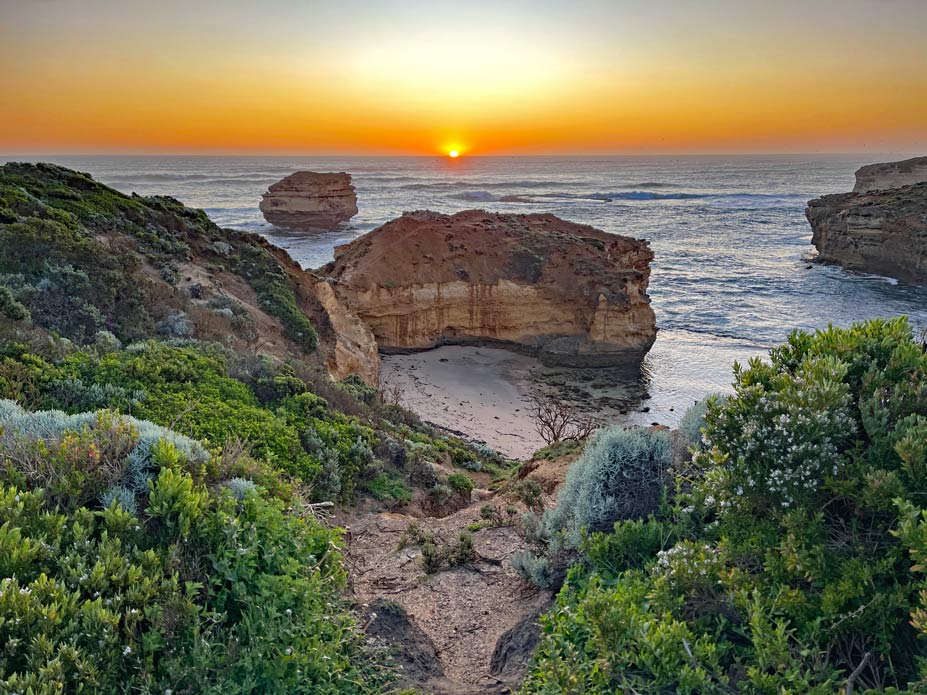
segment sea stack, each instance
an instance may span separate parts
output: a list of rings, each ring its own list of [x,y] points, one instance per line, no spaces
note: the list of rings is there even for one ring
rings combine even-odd
[[[319,173],[307,171],[299,171],[270,186],[268,192],[264,194],[259,207],[267,221],[278,226],[297,229],[332,229],[340,223],[348,220],[358,212],[356,193],[349,173]]]
[[[371,329],[382,352],[418,351],[444,344],[498,344],[535,354],[548,363],[576,366],[611,366],[638,365],[656,338],[655,318],[646,293],[653,255],[648,242],[606,233],[589,226],[568,222],[550,214],[514,215],[471,210],[449,215],[428,211],[410,212],[335,250],[335,260],[318,272],[332,279],[336,293]]]
[[[818,251],[817,261],[837,264],[849,269],[892,277],[913,284],[927,284],[927,156],[898,162],[864,166],[856,172],[856,185],[851,193],[829,195],[809,201],[805,214],[813,229],[812,242]]]

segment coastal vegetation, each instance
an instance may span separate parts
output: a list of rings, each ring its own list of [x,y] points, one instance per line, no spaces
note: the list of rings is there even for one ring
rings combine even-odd
[[[507,462],[491,452],[439,434],[355,376],[338,383],[329,379],[311,353],[318,345],[311,314],[290,267],[257,237],[217,228],[205,215],[170,199],[124,196],[81,174],[52,165],[6,165],[0,169],[0,644],[0,690],[7,692],[253,692],[382,693],[396,677],[389,653],[365,639],[348,600],[341,533],[318,516],[332,503],[349,504],[363,495],[397,504],[410,503],[414,488],[424,497],[468,494],[473,484],[465,474],[438,475],[434,464],[503,476]],[[253,333],[263,311],[278,322],[287,346],[264,351]],[[467,548],[459,543],[443,562],[464,562]],[[262,308],[243,307],[250,298],[236,282],[245,281]],[[238,287],[237,301],[228,291],[214,292],[218,286]],[[209,277],[224,281],[204,288]]]
[[[44,693],[135,691],[149,693],[239,692],[386,693],[416,682],[399,679],[395,653],[362,629],[378,620],[345,599],[352,538],[323,516],[329,510],[402,510],[416,515],[363,539],[360,553],[401,551],[413,579],[385,571],[374,580],[453,596],[468,574],[503,608],[520,576],[554,594],[525,590],[542,627],[523,693],[919,693],[927,686],[927,353],[905,318],[793,334],[766,358],[735,367],[733,393],[694,404],[675,429],[609,427],[596,432],[568,406],[539,402],[537,415],[550,443],[530,463],[549,467],[545,477],[422,423],[397,404],[397,394],[354,377],[332,381],[321,362],[327,331],[287,259],[255,237],[217,227],[172,199],[123,196],[81,174],[52,166],[5,165],[0,171],[0,619],[0,691]],[[534,644],[518,630],[496,644]],[[446,609],[481,611],[469,596]],[[257,339],[259,332],[279,338],[272,346]]]
[[[925,560],[927,556],[927,355],[906,320],[875,321],[813,333],[796,332],[766,360],[735,368],[734,396],[709,401],[693,455],[672,466],[658,504],[642,509],[636,497],[586,496],[546,517],[547,532],[571,538],[580,527],[579,559],[570,569],[554,607],[543,620],[543,636],[523,691],[527,693],[671,692],[692,693],[748,693],[923,692],[927,684]],[[646,462],[665,461],[665,445],[652,434],[602,433],[587,449],[563,491],[567,496],[596,470],[640,480],[632,470]],[[624,459],[632,440],[652,439],[639,455]]]

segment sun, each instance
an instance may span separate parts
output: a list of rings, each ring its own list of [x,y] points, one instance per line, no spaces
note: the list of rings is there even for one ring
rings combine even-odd
[[[448,156],[451,158],[455,158],[459,157],[459,153],[457,149],[453,149],[448,152]]]

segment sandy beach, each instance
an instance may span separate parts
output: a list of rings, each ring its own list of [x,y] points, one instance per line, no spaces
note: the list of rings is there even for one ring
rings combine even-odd
[[[536,432],[531,415],[531,398],[535,395],[558,397],[594,416],[602,425],[675,425],[690,405],[709,393],[729,393],[733,361],[745,362],[751,357],[765,355],[764,348],[732,340],[718,340],[710,351],[705,350],[702,338],[684,331],[662,331],[637,377],[615,369],[575,369],[547,367],[532,357],[498,348],[447,346],[412,354],[388,355],[382,358],[381,380],[402,390],[401,403],[429,422],[483,442],[508,457],[524,459],[546,444]]]
[[[413,354],[384,356],[380,376],[384,383],[401,387],[403,404],[429,422],[483,441],[497,451],[515,458],[525,458],[545,444],[534,428],[529,410],[531,394],[530,371],[538,366],[537,360],[502,349],[478,347],[445,346],[436,349]]]

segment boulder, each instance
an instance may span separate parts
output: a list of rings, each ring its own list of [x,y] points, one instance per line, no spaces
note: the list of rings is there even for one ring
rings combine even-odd
[[[358,213],[356,193],[348,173],[322,173],[299,171],[270,186],[268,192],[263,195],[259,208],[268,222],[277,226],[299,229],[332,229]]]
[[[809,201],[805,214],[812,227],[812,243],[818,251],[816,261],[837,264],[846,268],[890,277],[914,284],[927,284],[927,181],[905,183],[918,177],[927,178],[927,157],[890,164],[880,164],[861,168],[857,173],[857,190],[851,193],[829,195]],[[898,182],[900,187],[880,188]]]
[[[927,182],[927,157],[917,157],[897,162],[880,163],[863,166],[856,173],[856,183],[852,191],[856,193],[897,188],[918,183]]]
[[[549,363],[577,366],[638,365],[656,337],[655,318],[646,292],[653,255],[646,241],[610,234],[585,225],[568,222],[550,214],[514,215],[471,210],[448,215],[427,211],[410,212],[335,250],[335,261],[318,271],[332,280],[335,293],[370,328],[382,352],[426,350],[442,344],[496,344],[526,351]]]

